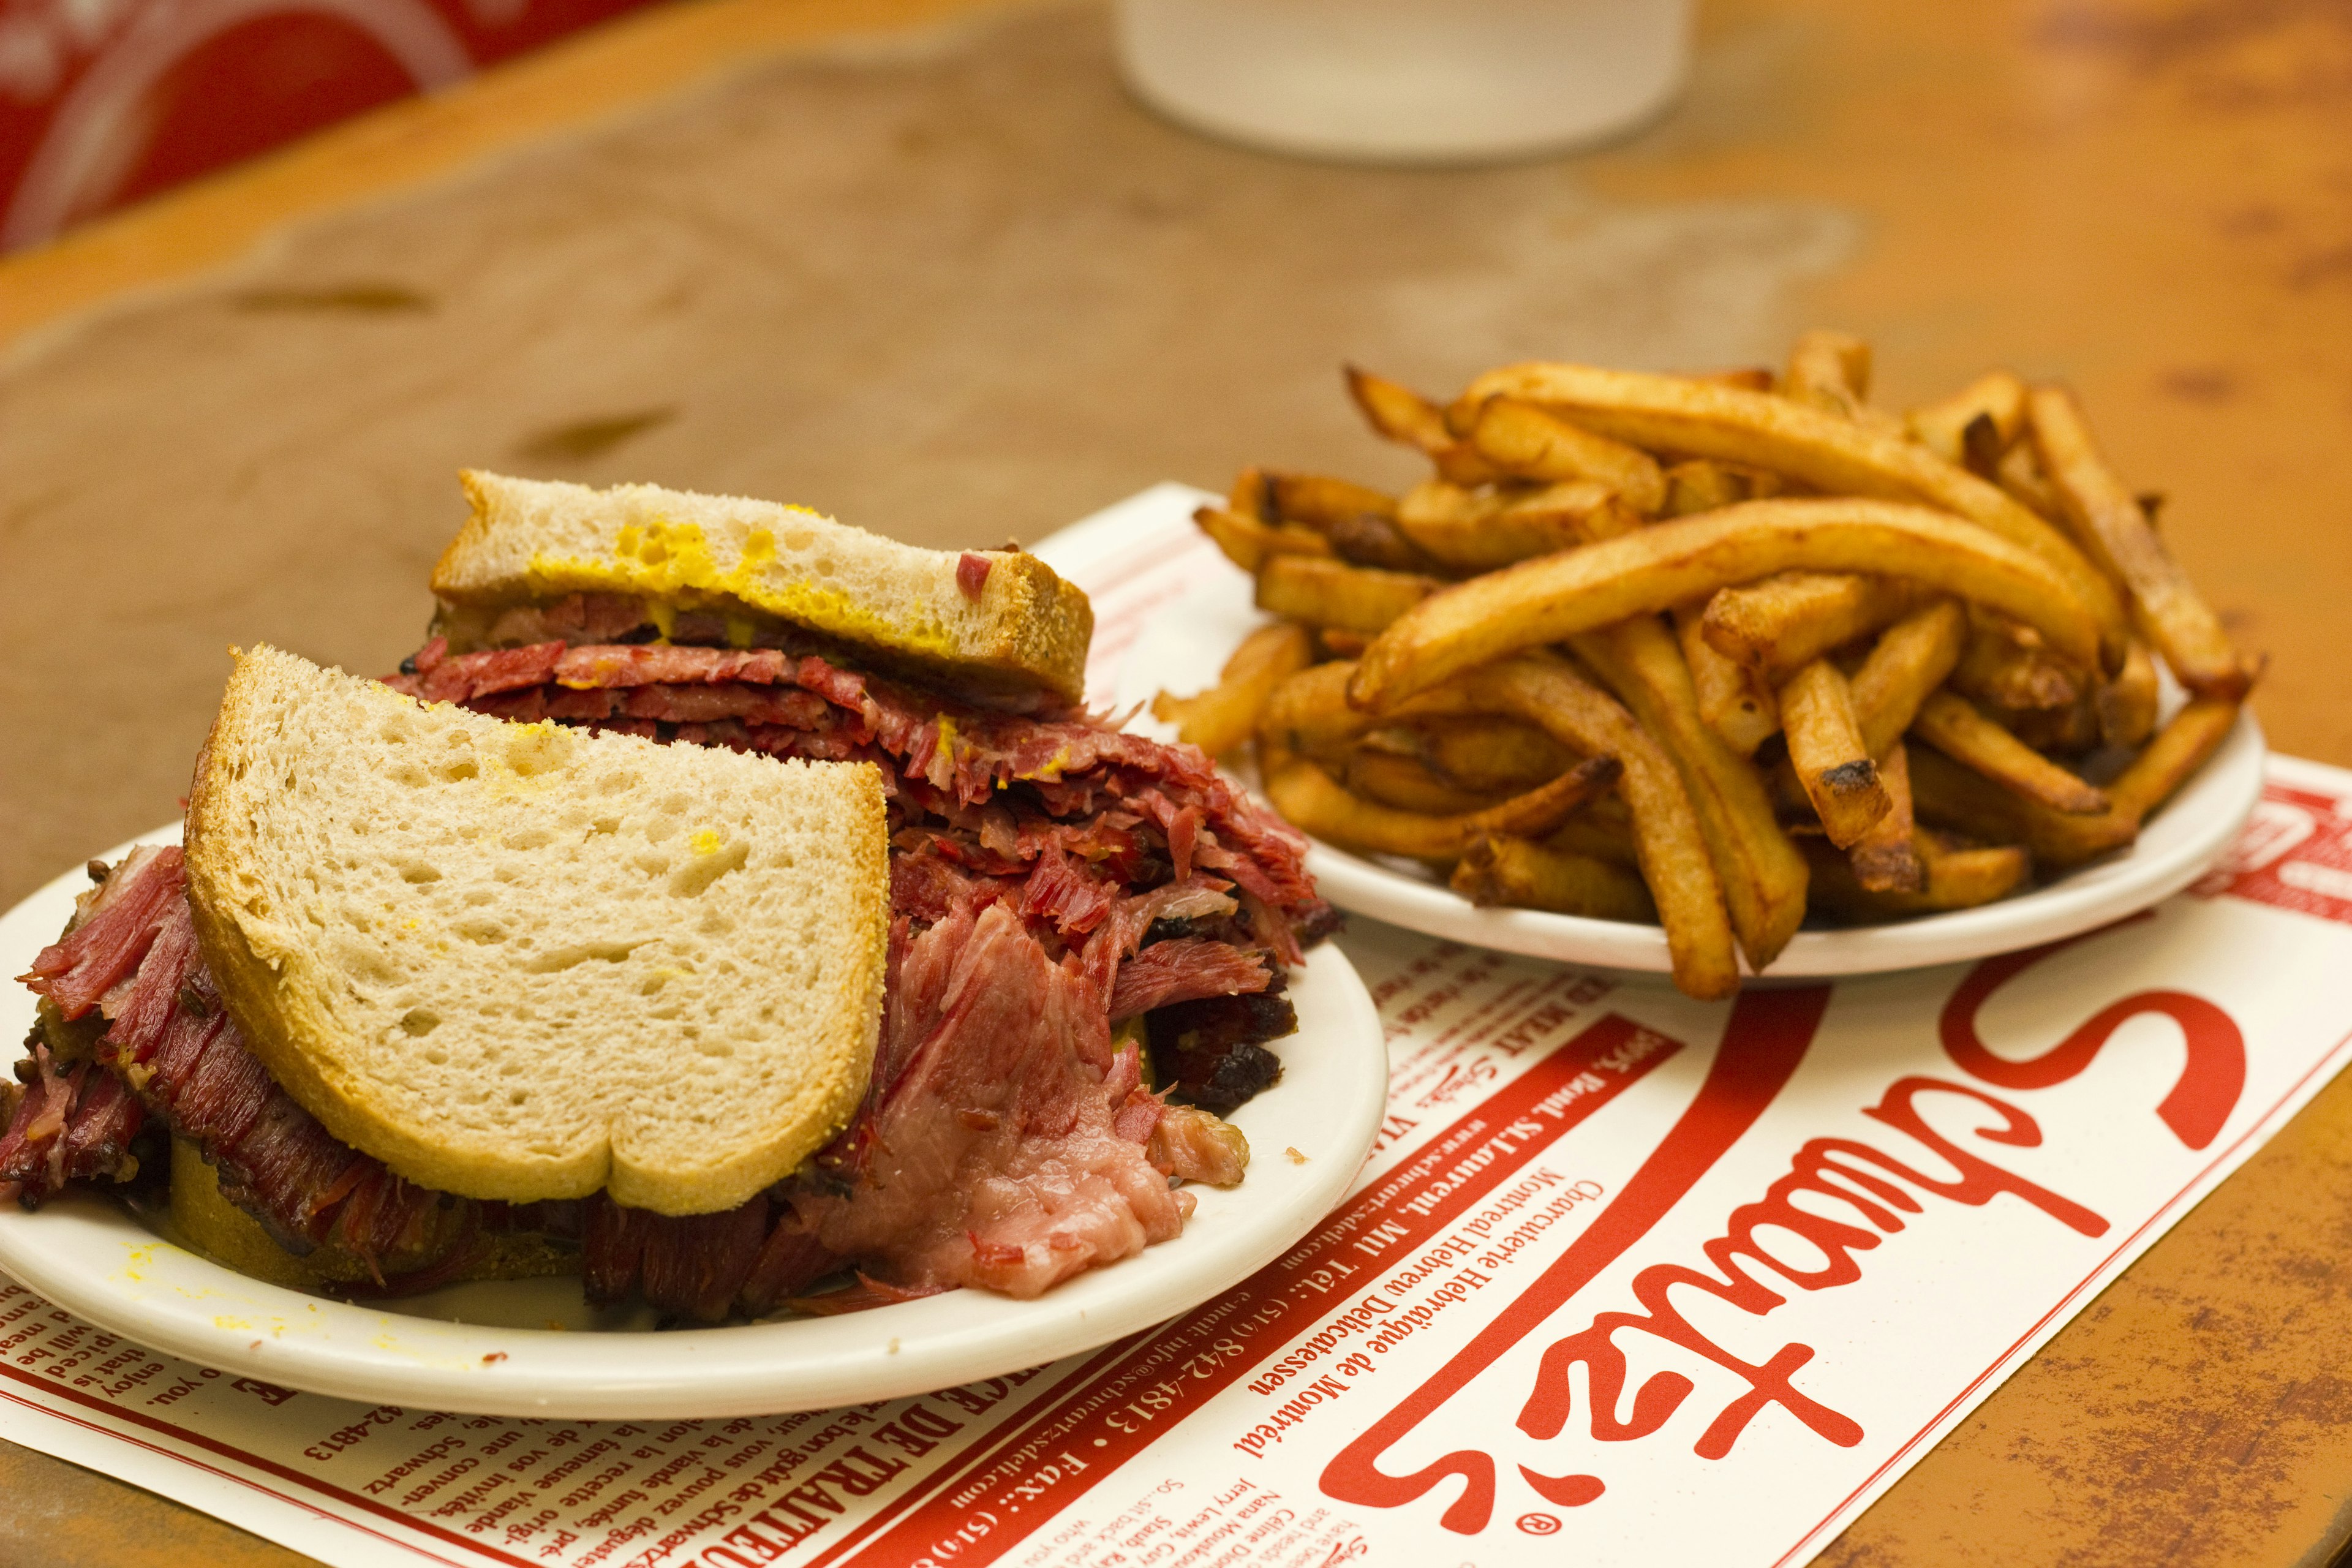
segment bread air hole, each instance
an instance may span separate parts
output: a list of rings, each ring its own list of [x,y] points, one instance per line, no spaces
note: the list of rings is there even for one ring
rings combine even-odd
[[[398,1026],[403,1032],[414,1038],[421,1038],[432,1032],[441,1021],[437,1016],[426,1009],[411,1009],[400,1018]]]
[[[698,855],[669,878],[668,889],[674,897],[698,898],[723,876],[744,866],[749,858],[749,841],[738,840],[708,854]]]
[[[451,784],[477,779],[479,775],[478,766],[471,760],[467,759],[443,765],[436,773],[443,782]]]
[[[439,880],[442,875],[436,868],[421,861],[411,861],[400,867],[400,875],[404,882],[414,885],[422,885]],[[356,869],[356,862],[352,862],[351,868]]]
[[[458,922],[455,928],[457,934],[470,942],[482,944],[492,944],[504,942],[509,934],[505,927],[495,921],[476,919]]]
[[[538,849],[553,842],[555,836],[551,830],[542,826],[534,826],[517,829],[505,837],[502,842],[507,848],[523,851]]]
[[[525,967],[528,972],[537,973],[557,973],[591,961],[618,963],[627,959],[635,949],[651,939],[639,939],[630,942],[610,942],[578,944],[551,951],[531,960]]]

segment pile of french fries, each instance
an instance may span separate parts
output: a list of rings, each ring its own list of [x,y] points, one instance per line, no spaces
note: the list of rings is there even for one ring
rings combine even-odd
[[[1333,845],[1426,862],[1472,901],[1662,924],[1682,990],[1712,998],[1737,989],[1739,956],[1763,973],[1809,914],[1866,922],[1984,904],[2133,842],[2142,823],[2221,745],[2261,667],[2240,653],[2161,543],[2154,499],[2136,496],[2102,458],[2072,393],[2000,372],[1901,416],[1866,402],[1871,353],[1857,338],[1818,331],[1800,339],[1785,368],[1682,376],[1530,363],[1487,372],[1448,405],[1351,368],[1349,392],[1378,435],[1424,453],[1435,474],[1399,498],[1336,478],[1244,469],[1225,504],[1195,516],[1277,620],[1246,639],[1209,691],[1153,703],[1183,739],[1227,758],[1254,742],[1264,793],[1291,822]],[[2158,727],[2159,659],[2190,700]]]

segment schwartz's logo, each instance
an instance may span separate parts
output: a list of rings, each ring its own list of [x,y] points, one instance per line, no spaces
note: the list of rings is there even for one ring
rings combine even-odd
[[[1697,1386],[1679,1372],[1656,1372],[1627,1395],[1626,1337],[1645,1335],[1731,1373],[1745,1389],[1716,1413],[1694,1447],[1702,1458],[1723,1459],[1752,1419],[1777,1405],[1825,1441],[1851,1447],[1864,1436],[1856,1421],[1797,1390],[1790,1379],[1816,1352],[1793,1342],[1755,1364],[1718,1346],[1675,1306],[1671,1292],[1685,1287],[1762,1318],[1788,1300],[1785,1291],[1836,1289],[1863,1277],[1859,1259],[1932,1201],[1979,1207],[2007,1193],[2077,1233],[2095,1237],[2109,1229],[2103,1216],[2003,1167],[1994,1157],[1935,1131],[1921,1105],[1958,1100],[1980,1109],[1973,1137],[1991,1145],[2027,1149],[2042,1142],[2038,1124],[2022,1110],[1969,1083],[1914,1076],[1895,1080],[1864,1113],[1903,1141],[1810,1140],[1759,1199],[1732,1210],[1719,1234],[1702,1246],[1706,1268],[1666,1262],[1641,1269],[1631,1284],[1638,1311],[1605,1310],[1547,1349],[1516,1420],[1528,1437],[1552,1439],[1579,1419],[1599,1442],[1631,1442],[1653,1436],[1681,1410]],[[1463,1534],[1482,1531],[1493,1518],[1499,1483],[1497,1460],[1481,1448],[1457,1449],[1407,1475],[1382,1469],[1380,1458],[1649,1232],[1759,1117],[1790,1079],[1817,1031],[1831,993],[1823,987],[1744,993],[1736,1003],[1719,1051],[1695,1100],[1644,1164],[1535,1284],[1425,1384],[1339,1455],[1321,1473],[1321,1489],[1339,1501],[1384,1510],[1411,1504],[1454,1478],[1462,1481],[1440,1521]],[[2178,991],[2141,991],[2100,1010],[2047,1052],[2021,1062],[1993,1056],[1975,1032],[1977,1012],[2002,983],[2082,937],[1979,963],[1953,993],[1939,1019],[1940,1041],[1952,1062],[1976,1081],[2008,1089],[2044,1089],[2081,1074],[2126,1020],[2151,1012],[2173,1018],[2189,1046],[2186,1068],[2156,1113],[2186,1147],[2202,1150],[2218,1135],[2244,1087],[2243,1037],[2228,1015],[2207,999]],[[1606,1491],[1601,1477],[1515,1467],[1517,1482],[1557,1507],[1589,1505]],[[1802,1237],[1821,1261],[1785,1261],[1759,1236],[1773,1228]],[[1845,1215],[1832,1219],[1792,1201],[1802,1192]],[[1579,1411],[1571,1373],[1583,1367],[1591,1406]]]

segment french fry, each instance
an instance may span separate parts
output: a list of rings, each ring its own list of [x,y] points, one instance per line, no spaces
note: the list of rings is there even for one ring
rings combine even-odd
[[[1228,510],[1241,517],[1270,525],[1279,521],[1273,505],[1270,476],[1256,465],[1244,468],[1236,478],[1229,496]]]
[[[1349,365],[1344,372],[1350,396],[1376,432],[1391,441],[1413,447],[1431,458],[1444,478],[1461,484],[1488,483],[1501,476],[1469,444],[1447,427],[1445,411],[1409,388]]]
[[[2032,441],[2025,440],[2013,443],[2000,458],[1992,479],[2014,500],[2058,527],[2065,524],[2063,500],[2043,468]]]
[[[2095,691],[2085,691],[2076,701],[2063,708],[2043,710],[2008,710],[1988,714],[2031,750],[2057,755],[2078,756],[2096,749],[2100,742]]]
[[[1592,858],[1638,872],[1642,862],[1630,813],[1621,794],[1598,800],[1571,817],[1545,841],[1551,847]]]
[[[2259,664],[2240,658],[2155,539],[2155,498],[2129,496],[2099,458],[2069,397],[1999,370],[1899,418],[1869,404],[1869,347],[1846,334],[1813,331],[1797,342],[1785,368],[1673,376],[1533,363],[1492,370],[1444,406],[1398,384],[1350,369],[1349,389],[1377,431],[1429,457],[1437,475],[1398,499],[1330,477],[1248,469],[1201,522],[1294,633],[1263,669],[1238,655],[1217,687],[1189,700],[1162,694],[1154,710],[1227,749],[1254,719],[1261,776],[1284,814],[1334,843],[1450,866],[1454,889],[1477,902],[1658,921],[1684,992],[1714,998],[1772,962],[1812,903],[1857,922],[1976,907],[2117,847],[2224,742]],[[2189,706],[2156,729],[2159,654],[2195,676]],[[2058,759],[2146,742],[2103,792]],[[1620,770],[1608,794],[1586,774],[1598,765]]]
[[[1295,525],[1270,525],[1241,512],[1205,506],[1196,510],[1193,520],[1228,558],[1244,571],[1255,574],[1274,555],[1286,553],[1329,557],[1333,552],[1332,544],[1318,532]]]
[[[1865,889],[1874,893],[1924,892],[1927,886],[1927,868],[1915,844],[1916,827],[1906,746],[1899,740],[1876,760],[1877,773],[1890,800],[1890,810],[1858,838],[1847,852],[1853,879]]]
[[[1371,640],[1370,635],[1335,627],[1313,628],[1318,647],[1331,658],[1350,661],[1360,658]]]
[[[1517,791],[1556,775],[1572,764],[1575,758],[1543,731],[1518,720],[1501,717],[1425,721],[1416,728],[1421,756],[1439,775],[1468,790]]]
[[[2082,698],[2089,673],[2051,657],[2031,629],[1982,611],[1971,615],[1969,641],[1948,680],[1956,691],[2003,711],[2052,710],[2069,707]]]
[[[1390,716],[1375,716],[1349,705],[1345,693],[1355,665],[1340,661],[1310,667],[1276,686],[1260,719],[1259,733],[1286,751],[1313,756],[1333,755],[1370,731],[1392,724],[1432,719],[1452,719],[1512,712],[1463,681],[1427,691],[1400,705]],[[1596,754],[1594,750],[1572,745],[1578,755]]]
[[[1893,624],[1936,594],[1916,581],[1868,575],[1790,571],[1716,592],[1706,603],[1701,635],[1716,651],[1773,683],[1825,653]]]
[[[1271,506],[1276,517],[1327,531],[1336,523],[1364,515],[1393,519],[1398,500],[1385,493],[1340,479],[1318,475],[1271,474],[1265,476]]]
[[[2047,562],[1970,523],[1918,507],[1847,499],[1761,500],[1657,523],[1640,531],[1488,574],[1429,595],[1387,627],[1358,664],[1349,699],[1372,710],[1496,658],[1712,594],[1718,589],[1795,567],[1914,577],[2010,614],[2040,630],[2053,648],[2087,663],[2097,658],[2102,632],[2095,614]]]
[[[1665,752],[1681,775],[1714,864],[1736,938],[1751,969],[1761,973],[1792,937],[1805,914],[1805,864],[1780,826],[1762,778],[1701,717],[1691,678],[1675,637],[1655,616],[1641,616],[1573,638],[1572,646]]]
[[[1993,437],[1995,459],[2013,443],[2024,425],[2026,387],[2021,379],[2008,371],[1994,371],[1978,378],[1951,396],[1911,410],[1905,421],[1913,438],[1949,464],[1974,468],[1968,447],[1967,430],[1976,419],[1986,419]]]
[[[1279,622],[1251,632],[1222,668],[1218,685],[1191,698],[1179,698],[1162,690],[1150,705],[1155,718],[1177,726],[1180,740],[1200,747],[1213,756],[1223,756],[1238,747],[1254,733],[1273,690],[1286,679],[1308,667],[1313,656],[1312,638],[1303,626]]]
[[[2005,897],[2025,884],[2032,871],[2032,858],[2019,845],[1965,848],[1940,845],[1934,834],[1920,833],[1915,845],[1926,870],[1926,885],[1921,890],[1875,890],[1863,887],[1852,867],[1826,847],[1808,847],[1817,898],[1826,910],[1847,921],[1861,923],[1981,906]]]
[[[1339,558],[1350,563],[1426,574],[1444,570],[1444,565],[1429,555],[1402,532],[1392,519],[1368,512],[1335,518],[1321,530]]]
[[[1538,789],[1486,810],[1454,816],[1434,816],[1380,805],[1350,794],[1315,762],[1296,758],[1278,763],[1265,781],[1267,796],[1285,817],[1309,833],[1348,848],[1433,861],[1452,861],[1483,834],[1539,836],[1552,831],[1575,810],[1615,784],[1622,770],[1614,758],[1594,757]]]
[[[1983,716],[1973,705],[1947,689],[1939,689],[1922,701],[1910,732],[1952,759],[2027,799],[2065,815],[2086,816],[2105,812],[2111,804],[2105,793],[2055,764]]]
[[[2159,693],[2158,677],[2148,646],[2136,637],[2132,642],[2123,668],[2112,680],[2102,684],[2095,694],[2095,710],[2102,742],[2109,745],[2128,746],[2142,744],[2153,731],[2158,717]]]
[[[1768,394],[1776,390],[1776,377],[1769,368],[1762,366],[1738,366],[1709,371],[1685,373],[1678,378],[1695,382]]]
[[[2108,574],[2128,588],[2133,626],[2163,657],[2182,685],[2200,696],[2241,700],[2252,685],[2255,668],[2233,648],[2218,618],[2166,550],[2133,493],[2119,479],[2098,452],[2073,395],[2062,386],[2041,386],[2028,395],[2029,426],[2033,443],[2078,542]]]
[[[2139,756],[2106,787],[2115,810],[2130,813],[2137,823],[2154,814],[2221,746],[2236,722],[2240,704],[2218,699],[2201,698],[2190,701],[2158,731]]]
[[[1423,762],[1412,755],[1374,748],[1367,740],[1350,752],[1345,763],[1344,784],[1349,791],[1378,805],[1425,816],[1443,816],[1473,814],[1501,803],[1490,793],[1473,792],[1442,779]]]
[[[1748,669],[1717,651],[1704,637],[1704,606],[1694,604],[1676,606],[1674,613],[1676,633],[1696,696],[1701,718],[1740,756],[1752,756],[1761,742],[1779,729],[1777,703],[1772,689]]]
[[[1825,659],[1815,659],[1790,677],[1779,689],[1779,701],[1790,763],[1832,843],[1843,849],[1850,847],[1891,810],[1892,804],[1855,721],[1849,688],[1843,676]]]
[[[1931,751],[1913,756],[1915,805],[1923,819],[1981,838],[2024,843],[2045,869],[2065,870],[2133,841],[2141,826],[2223,742],[2236,720],[2239,705],[2217,699],[2196,699],[2159,730],[2141,754],[2105,787],[2111,806],[2095,816],[2062,814],[2023,798]]]
[[[1482,406],[1469,438],[1481,456],[1501,471],[1523,479],[1549,482],[1585,479],[1606,485],[1639,513],[1657,513],[1665,499],[1665,483],[1660,465],[1648,453],[1583,429],[1538,406],[1510,398],[1496,398]]]
[[[1675,985],[1686,994],[1705,1000],[1728,995],[1739,983],[1734,939],[1720,888],[1696,815],[1676,768],[1657,742],[1622,707],[1557,658],[1533,654],[1490,664],[1459,683],[1461,696],[1534,722],[1569,748],[1596,755],[1614,755],[1624,767],[1618,789],[1630,813],[1639,864],[1666,935]]]
[[[1676,517],[1776,495],[1785,488],[1779,475],[1761,469],[1702,458],[1675,463],[1665,469],[1666,497],[1662,510],[1664,516]]]
[[[1476,378],[1465,397],[1515,396],[1551,406],[1584,428],[1648,449],[1752,464],[1798,479],[1826,494],[1925,502],[1968,519],[2041,558],[2064,579],[2097,620],[2110,668],[2123,658],[2124,616],[2115,588],[2063,533],[1984,479],[1942,460],[1916,444],[1778,395],[1672,376],[1602,370],[1580,365],[1535,363],[1500,368]]]
[[[1882,757],[1910,726],[1921,702],[1946,679],[1960,655],[1967,633],[1968,616],[1958,602],[1947,599],[1913,614],[1885,631],[1849,681],[1849,694],[1866,753]]]
[[[1572,548],[1590,540],[1635,529],[1640,525],[1612,489],[1591,480],[1568,481],[1517,494],[1473,489],[1438,479],[1415,486],[1402,500],[1395,525],[1417,548],[1445,566],[1463,571],[1484,571]]]
[[[1608,861],[1516,837],[1494,835],[1475,840],[1454,867],[1450,886],[1476,905],[1526,908],[1615,921],[1643,921],[1654,919],[1654,905],[1638,875]]]
[[[1347,564],[1332,559],[1285,553],[1267,556],[1257,574],[1256,605],[1272,614],[1312,626],[1377,634],[1443,585],[1435,578]]]
[[[1801,334],[1793,347],[1780,385],[1783,396],[1810,404],[1849,419],[1856,417],[1866,399],[1872,367],[1871,349],[1866,342],[1845,332],[1817,329]]]

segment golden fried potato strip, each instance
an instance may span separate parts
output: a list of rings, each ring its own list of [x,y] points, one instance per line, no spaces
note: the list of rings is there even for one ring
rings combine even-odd
[[[2201,696],[2241,700],[2252,686],[2256,668],[2234,649],[2216,616],[2167,551],[2137,502],[2100,454],[2072,392],[2061,386],[2041,386],[2030,393],[2028,405],[2031,436],[2077,540],[2106,573],[2128,589],[2133,625],[2163,656],[2182,685]]]
[[[2109,809],[2095,816],[2064,815],[2027,800],[1932,751],[1917,751],[1912,756],[1915,804],[1921,819],[1984,839],[2023,843],[2043,868],[2063,870],[2132,842],[2142,824],[2221,746],[2237,718],[2238,704],[2216,699],[2197,699],[2186,705],[2107,789]]]
[[[1341,479],[1320,475],[1276,473],[1266,476],[1272,508],[1276,517],[1327,531],[1336,523],[1364,515],[1393,519],[1397,510],[1398,500],[1386,493]]]
[[[1270,525],[1243,512],[1204,506],[1193,512],[1195,522],[1238,568],[1255,574],[1273,556],[1285,553],[1328,557],[1333,554],[1333,545],[1318,532],[1296,525]]]
[[[1704,605],[1695,603],[1675,607],[1674,616],[1675,630],[1697,699],[1700,715],[1738,755],[1752,756],[1764,741],[1780,729],[1777,703],[1772,688],[1750,670],[1722,654],[1704,638]]]
[[[1376,433],[1387,439],[1414,447],[1430,457],[1444,479],[1468,486],[1490,482],[1502,476],[1465,441],[1447,427],[1445,411],[1408,387],[1349,365],[1344,372],[1349,395]]]
[[[1161,691],[1152,700],[1153,717],[1178,727],[1179,740],[1200,747],[1213,756],[1223,756],[1252,736],[1274,689],[1287,679],[1308,667],[1313,658],[1312,636],[1301,626],[1279,622],[1253,631],[1223,665],[1217,686],[1187,699]]]
[[[1654,905],[1639,876],[1610,861],[1515,837],[1491,834],[1474,842],[1456,864],[1449,885],[1479,906],[1507,906],[1624,921],[1647,921],[1655,919]]]
[[[1925,502],[1968,519],[2040,557],[2067,582],[2097,619],[2111,667],[2123,658],[2124,610],[2112,585],[2063,534],[1994,485],[1907,440],[1782,396],[1677,377],[1559,363],[1535,363],[1504,367],[1477,377],[1465,397],[1515,396],[1550,406],[1584,427],[1646,449],[1748,463],[1786,474],[1827,494]]]
[[[1634,447],[1591,433],[1536,405],[1509,398],[1496,398],[1483,406],[1469,437],[1474,447],[1495,468],[1517,478],[1549,482],[1585,479],[1606,485],[1639,513],[1658,512],[1665,499],[1665,479],[1657,459]]]
[[[1915,843],[1916,830],[1906,747],[1898,740],[1876,763],[1879,777],[1891,803],[1889,812],[1863,834],[1848,850],[1848,859],[1854,879],[1871,892],[1924,892],[1927,886],[1927,866]]]
[[[1818,499],[1757,501],[1658,523],[1632,533],[1459,583],[1422,601],[1377,637],[1358,665],[1349,700],[1374,710],[1486,662],[1791,568],[1873,573],[1917,579],[2004,611],[2037,627],[2053,647],[2088,664],[2096,657],[2100,634],[2096,616],[2047,562],[1966,521],[1919,507],[1869,500]]]
[[[1954,690],[2003,711],[2057,710],[2072,706],[2082,698],[2090,678],[2086,670],[2057,659],[2041,646],[2038,635],[2007,618],[1981,611],[1971,613],[1969,642],[1948,680]]]
[[[1941,688],[1924,700],[1911,727],[1911,733],[1950,758],[2027,799],[2061,813],[2081,816],[2105,812],[2111,804],[2106,793],[2059,766],[1990,720],[1965,699]]]
[[[1734,939],[1723,896],[1694,806],[1671,758],[1624,709],[1552,657],[1528,655],[1496,662],[1465,678],[1455,688],[1465,698],[1520,717],[1544,729],[1565,746],[1591,754],[1616,756],[1625,768],[1618,791],[1630,811],[1639,863],[1666,934],[1675,985],[1686,994],[1706,1000],[1728,995],[1738,984]]]
[[[1473,792],[1441,777],[1426,763],[1412,755],[1375,746],[1378,732],[1356,746],[1347,756],[1342,777],[1347,790],[1378,805],[1434,817],[1473,814],[1502,803],[1490,792]]]
[[[2012,445],[2024,425],[2027,386],[2019,376],[2002,369],[1984,374],[1948,398],[1910,410],[1906,421],[1912,437],[1949,464],[1972,468],[1966,432],[1979,418],[1987,420],[1992,433],[1995,460]]]
[[[1265,781],[1266,795],[1286,818],[1310,834],[1349,848],[1435,861],[1455,860],[1479,836],[1492,834],[1538,836],[1553,831],[1574,811],[1615,784],[1622,769],[1614,758],[1593,756],[1544,786],[1485,810],[1451,816],[1428,816],[1377,805],[1350,794],[1318,763],[1301,758],[1276,763]]]
[[[1846,679],[1826,659],[1817,659],[1792,675],[1780,689],[1779,700],[1790,764],[1832,845],[1848,849],[1891,810],[1892,804],[1858,727]]]
[[[1674,637],[1655,616],[1642,616],[1572,638],[1572,647],[1664,749],[1679,773],[1707,846],[1736,936],[1751,969],[1760,973],[1775,959],[1802,921],[1808,878],[1803,859],[1781,829],[1761,775],[1702,719],[1693,681]]]
[[[1376,634],[1394,622],[1413,605],[1444,585],[1438,580],[1423,575],[1348,564],[1335,560],[1301,554],[1280,553],[1268,556],[1258,570],[1255,601],[1259,607],[1272,614],[1311,626]]]
[[[1775,683],[1815,658],[1889,626],[1938,594],[1935,589],[1913,580],[1870,575],[1790,571],[1717,592],[1706,603],[1702,635],[1714,649]]]
[[[1824,908],[1840,918],[1859,923],[1981,906],[2008,895],[2026,884],[2033,860],[2024,847],[2013,845],[1966,848],[1941,844],[1936,835],[1922,832],[1915,843],[1926,870],[1926,886],[1918,891],[1874,890],[1863,887],[1851,866],[1831,850],[1817,845],[1808,847],[1817,898]]]
[[[1968,616],[1958,602],[1948,599],[1914,614],[1885,631],[1849,682],[1849,692],[1865,752],[1874,757],[1883,756],[1910,726],[1921,702],[1946,679],[1959,658],[1967,637]]]
[[[1851,334],[1817,328],[1801,334],[1793,346],[1780,384],[1782,395],[1853,420],[1864,413],[1872,371],[1872,351],[1867,342]]]
[[[2156,668],[2147,643],[2135,637],[2122,670],[2112,680],[2101,684],[2094,696],[2101,741],[2107,745],[2132,746],[2143,743],[2154,731],[2158,713],[2159,688]]]
[[[1399,531],[1433,559],[1453,569],[1473,572],[1489,570],[1637,528],[1640,524],[1611,488],[1590,480],[1567,481],[1517,493],[1470,489],[1437,479],[1416,486],[1402,498],[1395,522]]]

